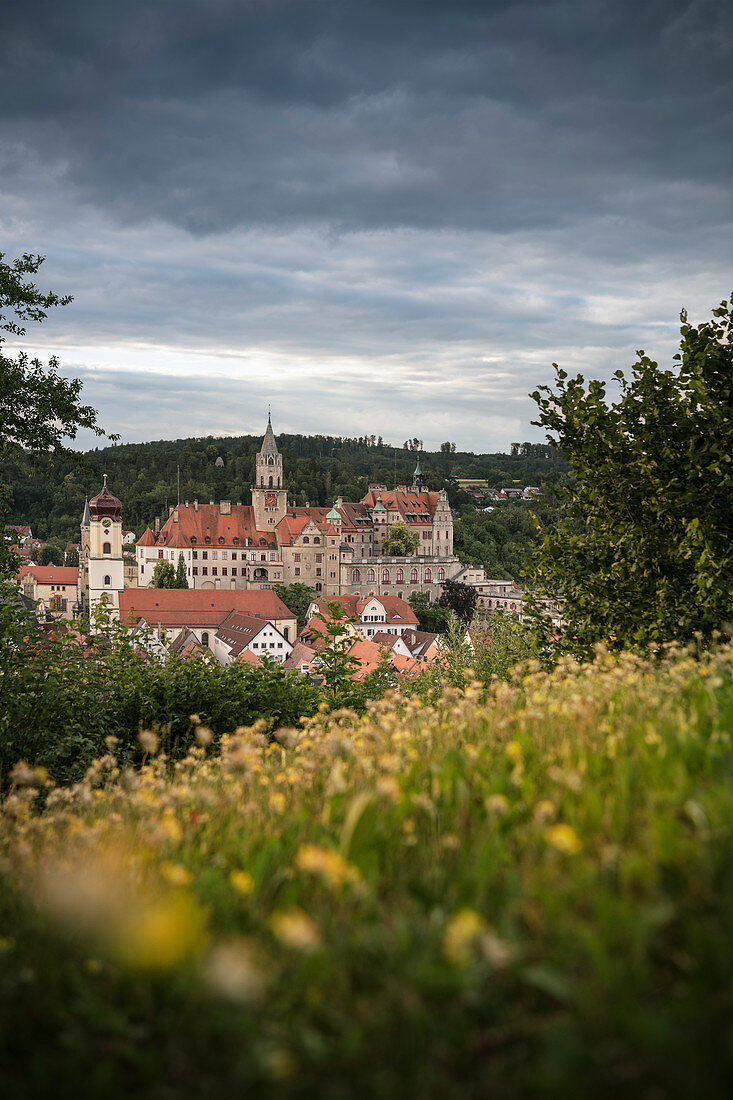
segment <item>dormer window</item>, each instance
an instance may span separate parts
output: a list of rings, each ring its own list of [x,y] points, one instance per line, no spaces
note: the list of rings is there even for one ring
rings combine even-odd
[[[239,545],[239,540],[238,536],[234,536],[232,541],[234,545]]]
[[[211,543],[211,537],[208,535],[206,535],[204,540],[207,545]]]
[[[197,541],[197,540],[196,536],[191,536],[190,541],[191,545],[196,545]]]
[[[218,540],[218,542],[220,546],[224,544],[225,540],[223,536],[220,536]]]

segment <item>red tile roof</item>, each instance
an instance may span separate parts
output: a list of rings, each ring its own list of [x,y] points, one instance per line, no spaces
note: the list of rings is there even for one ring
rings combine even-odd
[[[175,548],[193,545],[205,546],[244,547],[248,545],[253,548],[276,549],[277,545],[274,531],[258,531],[255,526],[254,509],[251,505],[231,505],[229,513],[222,514],[220,504],[199,504],[196,509],[193,504],[180,504],[168,518],[155,541],[155,545]]]
[[[39,584],[63,584],[76,586],[78,582],[79,571],[78,567],[68,567],[23,565],[17,574],[17,578],[22,579],[30,573]]]
[[[128,588],[119,593],[120,618],[124,619],[131,615],[136,618],[145,618],[148,622],[171,626],[183,625],[205,627],[218,626],[233,611],[240,611],[271,620],[291,620],[295,617],[272,590],[227,590]]]
[[[155,546],[155,536],[150,527],[147,527],[145,531],[137,543],[137,547]]]
[[[386,491],[376,492],[370,489],[363,499],[363,503],[370,507],[374,507],[377,502],[377,497],[381,496],[382,501],[388,511],[399,513],[401,518],[409,525],[423,526],[431,522],[439,500],[439,494],[435,492]]]

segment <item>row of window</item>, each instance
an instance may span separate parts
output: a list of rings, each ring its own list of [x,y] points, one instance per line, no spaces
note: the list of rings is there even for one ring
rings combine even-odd
[[[268,553],[261,551],[249,551],[249,561],[268,561]],[[201,560],[209,560],[209,552],[204,549],[201,553]],[[219,551],[210,551],[211,560],[218,560]],[[271,551],[269,554],[269,561],[277,561],[277,554]],[[221,552],[221,560],[226,561],[229,553],[225,550]],[[231,551],[231,561],[237,561],[237,551]],[[193,560],[198,560],[199,556],[199,552],[195,549],[192,553]],[[241,555],[241,561],[247,561],[247,552],[242,550]],[[175,556],[172,552],[171,559]]]
[[[389,568],[384,568],[381,572],[381,580],[383,584],[396,583],[404,583],[404,571],[401,567],[397,569],[394,582],[392,582]],[[368,568],[366,576],[366,583],[376,583],[376,574],[374,568]],[[425,568],[423,575],[423,583],[432,583],[433,579],[431,568]],[[361,570],[355,567],[352,571],[352,583],[361,583]],[[409,583],[418,584],[418,568],[411,568]],[[441,568],[437,570],[436,578],[438,582],[443,582],[445,578],[445,570]]]
[[[294,562],[298,563],[301,562],[301,553],[295,552],[293,556]],[[317,563],[322,563],[323,559],[323,553],[318,553],[314,556]],[[335,555],[331,555],[331,560],[335,560]]]

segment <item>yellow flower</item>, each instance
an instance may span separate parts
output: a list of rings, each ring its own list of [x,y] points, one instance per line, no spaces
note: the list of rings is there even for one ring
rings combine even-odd
[[[113,946],[115,953],[121,962],[134,969],[155,971],[169,970],[184,961],[199,949],[204,939],[205,925],[203,912],[191,896],[180,891],[159,898],[131,911],[118,929]]]
[[[444,956],[455,965],[463,967],[468,967],[475,957],[477,945],[487,928],[484,918],[474,910],[469,908],[464,908],[454,915],[446,924],[443,934],[442,946]]]
[[[253,892],[254,886],[254,880],[251,874],[247,871],[234,869],[230,874],[229,879],[231,884],[237,892],[244,896],[248,896]]]
[[[191,872],[183,866],[169,861],[165,861],[161,863],[160,869],[162,877],[170,884],[174,886],[185,886],[190,884],[192,880]]]
[[[582,844],[574,830],[568,825],[563,823],[547,827],[544,834],[547,842],[561,852],[568,854],[576,854],[581,850]]]
[[[522,747],[520,743],[514,740],[507,743],[504,750],[505,753],[513,763],[517,763],[522,758]]]
[[[251,941],[241,938],[219,944],[214,947],[206,963],[203,975],[206,982],[213,992],[231,1001],[239,1003],[249,1003],[259,1000],[265,992],[267,981],[257,961]]]
[[[299,849],[295,858],[295,866],[299,870],[314,874],[322,879],[327,886],[334,889],[338,889],[346,885],[360,883],[362,879],[361,873],[357,867],[347,861],[338,853],[329,849],[310,844],[304,844]]]
[[[543,800],[538,802],[535,808],[534,813],[535,820],[541,823],[543,823],[551,819],[555,813],[555,804],[550,800]]]
[[[313,953],[321,947],[321,937],[317,926],[311,918],[301,909],[295,907],[288,910],[284,910],[273,914],[270,920],[270,926],[277,939],[287,947],[307,953]]]
[[[488,813],[499,815],[505,813],[509,807],[508,799],[502,794],[494,794],[486,797],[485,802],[485,806]]]

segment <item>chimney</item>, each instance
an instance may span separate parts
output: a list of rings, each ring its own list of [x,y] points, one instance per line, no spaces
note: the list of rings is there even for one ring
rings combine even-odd
[[[242,501],[237,501],[236,504],[238,507],[241,506]]]
[[[198,502],[199,501],[195,500],[193,502],[193,507],[195,512],[198,512]]]
[[[231,502],[227,500],[220,500],[220,515],[231,515]]]
[[[173,514],[174,510],[174,506],[173,505],[169,505],[169,517]]]
[[[155,519],[154,529],[154,533],[157,535],[159,533],[160,529],[160,516],[156,516]]]
[[[210,500],[209,503],[210,505],[214,505],[215,503],[215,501],[214,500]]]
[[[173,511],[173,519],[174,523],[178,523],[179,521],[179,511],[176,507]]]

